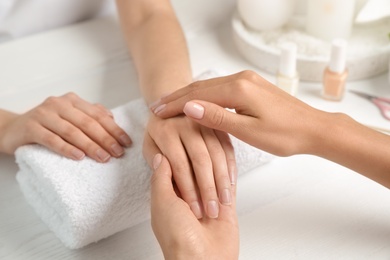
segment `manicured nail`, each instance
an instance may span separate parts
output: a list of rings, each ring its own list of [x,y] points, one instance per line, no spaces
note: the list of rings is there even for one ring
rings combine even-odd
[[[186,115],[196,119],[202,119],[204,114],[204,107],[194,102],[187,102],[184,107],[183,111]]]
[[[231,205],[232,201],[231,200],[231,190],[229,189],[225,189],[221,192],[220,197],[221,203],[225,205]]]
[[[127,147],[129,147],[132,143],[131,139],[128,137],[130,136],[128,136],[124,134],[125,135],[121,135],[120,138],[120,139],[122,143],[123,144]]]
[[[197,219],[201,219],[203,217],[202,214],[201,208],[199,202],[197,201],[195,201],[190,204],[190,208],[196,217]]]
[[[229,169],[229,175],[231,183],[231,185],[236,185],[237,181],[237,170],[236,166],[230,166]]]
[[[163,110],[165,109],[166,105],[167,104],[163,104],[159,106],[153,111],[156,115],[157,114]]]
[[[85,157],[85,153],[78,149],[73,149],[71,153],[72,153],[72,157],[76,160],[81,160]]]
[[[161,98],[153,102],[149,105],[149,108],[152,110],[156,109],[154,108],[156,107],[160,104],[161,100]]]
[[[160,165],[162,161],[162,155],[160,154],[156,154],[153,159],[153,169],[156,170]]]
[[[96,154],[100,161],[105,162],[109,160],[110,156],[110,154],[109,154],[105,151],[101,149],[98,149],[96,153]]]
[[[120,156],[124,154],[124,148],[123,150],[122,146],[119,145],[115,143],[115,145],[114,143],[111,147],[112,152],[117,156]]]
[[[209,218],[217,218],[219,214],[219,206],[217,201],[212,200],[208,202],[207,209],[207,213]]]

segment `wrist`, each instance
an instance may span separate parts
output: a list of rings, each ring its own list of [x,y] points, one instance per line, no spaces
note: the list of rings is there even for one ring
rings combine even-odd
[[[347,115],[342,113],[331,113],[318,110],[315,118],[313,118],[308,140],[310,141],[309,148],[307,153],[313,155],[328,159],[330,159],[335,156],[337,156],[338,150],[339,152],[339,147],[347,137],[348,133],[349,125],[353,120]]]
[[[11,153],[6,149],[5,145],[5,141],[7,138],[7,130],[11,124],[13,120],[15,120],[18,116],[17,114],[10,112],[2,110],[0,110],[0,152]]]

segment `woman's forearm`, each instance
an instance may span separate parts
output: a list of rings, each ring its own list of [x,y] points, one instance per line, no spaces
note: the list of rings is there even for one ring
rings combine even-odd
[[[159,1],[137,0],[130,1],[122,0],[117,0],[117,4],[121,22],[128,47],[137,70],[142,93],[146,101],[150,103],[158,99],[163,95],[173,91],[190,83],[192,79],[189,57],[185,39],[180,25],[168,0]]]
[[[312,121],[315,123],[320,122],[316,128],[315,139],[318,142],[313,142],[312,154],[319,156],[332,161],[349,168],[389,188],[390,188],[390,136],[378,132],[368,128],[360,124],[345,114],[337,114],[322,112],[321,116],[317,117],[318,121]]]

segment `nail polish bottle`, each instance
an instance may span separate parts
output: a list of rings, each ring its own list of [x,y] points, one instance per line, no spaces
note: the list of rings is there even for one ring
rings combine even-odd
[[[297,46],[293,43],[285,43],[281,48],[281,54],[280,59],[279,70],[277,76],[277,80],[276,84],[277,86],[293,96],[296,95],[299,83],[299,76],[296,67]]]
[[[345,89],[345,85],[348,74],[348,70],[346,68],[346,54],[347,42],[342,39],[333,40],[330,61],[329,66],[325,69],[323,79],[323,90],[322,94],[323,98],[330,100],[336,101],[340,101],[344,95]]]

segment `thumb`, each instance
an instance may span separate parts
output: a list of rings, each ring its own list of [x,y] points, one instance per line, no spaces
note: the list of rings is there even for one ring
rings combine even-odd
[[[152,216],[154,211],[158,211],[161,210],[162,205],[166,205],[169,200],[177,198],[172,182],[172,171],[170,165],[168,161],[164,156],[160,154],[155,154],[153,161],[153,166],[154,172],[151,178],[151,200]]]
[[[216,129],[221,131],[230,133],[234,135],[239,138],[246,133],[242,133],[243,125],[248,123],[246,119],[245,121],[245,116],[234,113],[227,110],[213,103],[202,101],[197,100],[195,101],[190,101],[185,104],[183,111],[186,115],[198,123],[210,128]]]

